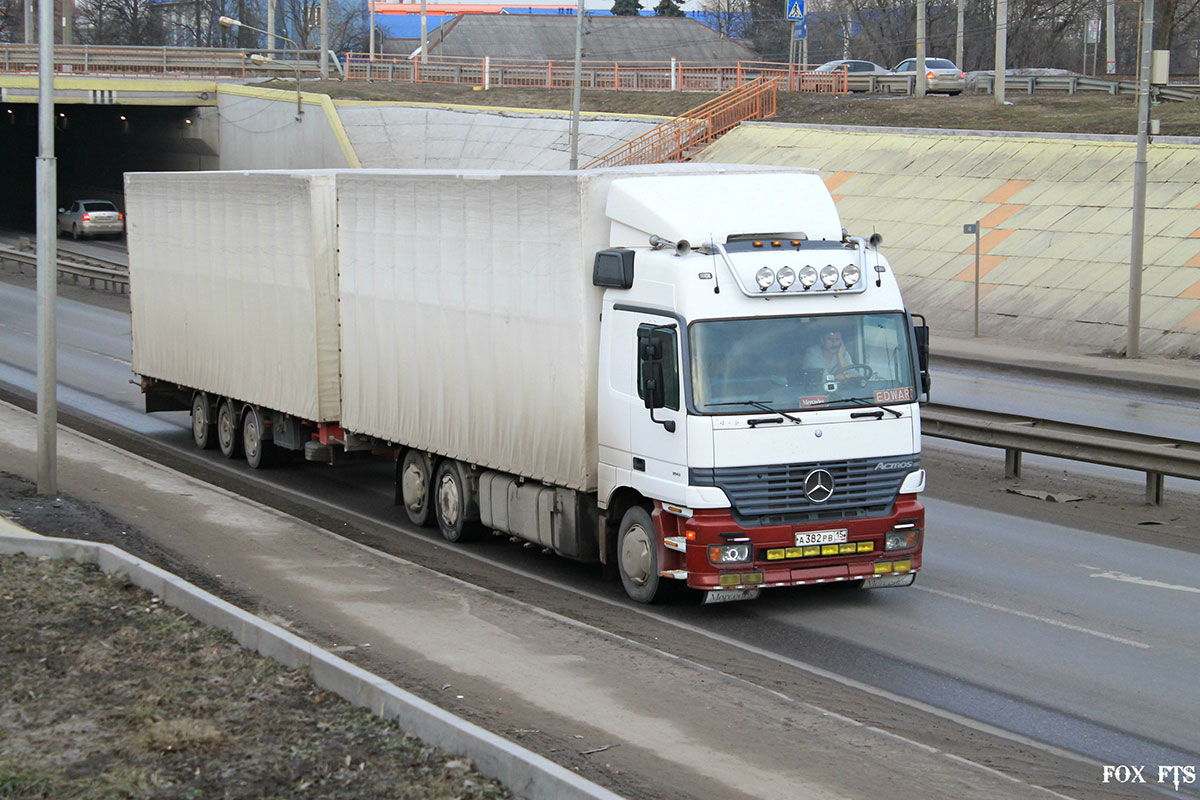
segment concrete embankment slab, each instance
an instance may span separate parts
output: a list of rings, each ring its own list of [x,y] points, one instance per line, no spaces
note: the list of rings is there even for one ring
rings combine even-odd
[[[963,233],[964,223],[979,223],[980,326],[987,335],[1120,351],[1127,338],[1135,142],[1129,137],[914,130],[746,123],[717,141],[696,159],[703,161],[805,166],[819,169],[836,200],[846,228],[856,235],[883,234],[883,250],[900,277],[909,307],[926,314],[938,330],[971,331],[974,313],[975,237]],[[1200,142],[1157,139],[1149,154],[1140,340],[1144,354],[1200,357]]]

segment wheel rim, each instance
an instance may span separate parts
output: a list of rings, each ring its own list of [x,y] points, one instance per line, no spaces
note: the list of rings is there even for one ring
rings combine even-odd
[[[438,501],[441,518],[446,525],[452,528],[458,524],[459,516],[459,494],[456,482],[450,474],[443,474],[439,482],[438,493]]]
[[[203,398],[198,397],[193,400],[192,415],[192,423],[194,439],[199,443],[207,439],[208,432],[207,405]]]
[[[228,404],[223,404],[218,413],[218,431],[219,439],[222,449],[228,450],[232,447],[235,435],[234,426],[231,412]]]
[[[426,489],[427,481],[425,473],[417,458],[406,462],[402,475],[402,497],[407,508],[414,512],[419,512],[426,506]]]
[[[621,568],[631,583],[640,587],[646,585],[650,575],[652,562],[650,537],[647,532],[641,525],[635,524],[628,529],[622,541],[620,557]]]
[[[261,432],[256,413],[251,412],[246,416],[246,421],[244,439],[244,445],[246,456],[249,461],[254,461],[258,456],[261,443]]]

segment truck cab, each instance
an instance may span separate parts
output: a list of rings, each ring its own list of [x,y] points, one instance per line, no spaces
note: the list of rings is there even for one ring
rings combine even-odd
[[[928,391],[926,332],[905,309],[894,273],[872,240],[845,235],[830,195],[814,172],[771,176],[722,176],[720,204],[704,202],[706,176],[666,181],[644,178],[614,181],[608,200],[612,247],[595,255],[594,282],[604,288],[598,375],[598,503],[603,513],[602,554],[615,561],[626,589],[633,599],[652,602],[671,579],[705,592],[706,602],[755,598],[763,588],[826,583],[856,583],[869,588],[910,585],[921,565],[924,519],[918,399]]]

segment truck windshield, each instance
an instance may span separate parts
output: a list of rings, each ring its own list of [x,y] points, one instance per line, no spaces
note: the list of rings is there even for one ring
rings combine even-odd
[[[693,322],[689,328],[693,398],[696,410],[702,414],[735,414],[756,413],[767,407],[776,411],[800,411],[871,404],[882,405],[913,402],[917,399],[908,325],[904,313],[891,312],[821,316],[752,318]]]

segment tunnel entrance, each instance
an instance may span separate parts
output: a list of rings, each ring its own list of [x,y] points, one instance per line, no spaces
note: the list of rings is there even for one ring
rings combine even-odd
[[[218,168],[217,152],[202,134],[201,109],[193,107],[57,104],[55,108],[55,155],[57,159],[57,209],[77,199],[106,199],[123,209],[123,173],[138,171],[187,171]],[[32,232],[36,225],[36,162],[38,143],[38,109],[36,103],[0,103],[0,153],[5,154],[0,172],[0,226]]]

